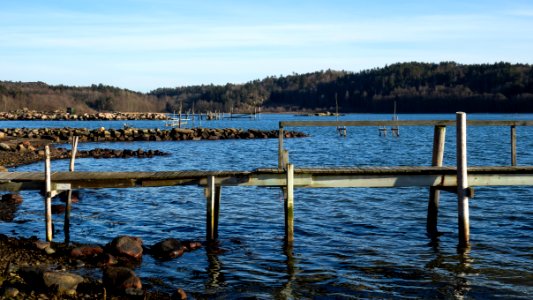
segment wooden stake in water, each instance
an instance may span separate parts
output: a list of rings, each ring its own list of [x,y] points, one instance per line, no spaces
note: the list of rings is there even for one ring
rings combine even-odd
[[[285,211],[285,236],[287,244],[291,244],[294,240],[294,180],[294,164],[287,164],[287,175],[286,196],[284,209]]]
[[[283,157],[283,147],[284,131],[283,127],[279,127],[278,138],[278,169],[281,170],[284,168]]]
[[[438,214],[440,195],[440,191],[432,186],[430,188],[430,192],[428,204],[427,221],[427,232],[430,237],[435,237],[438,235],[438,231],[437,227],[438,223]],[[432,166],[442,166],[444,153],[446,126],[435,126],[434,129],[433,150],[432,157]]]
[[[68,190],[65,213],[64,228],[65,240],[65,244],[69,245],[70,239],[70,218],[72,198],[72,190]],[[69,170],[70,172],[74,172],[75,164],[75,159],[77,151],[78,144],[79,138],[78,136],[73,136],[72,139],[72,146],[70,163]]]
[[[206,195],[207,201],[206,231],[206,237],[207,241],[215,241],[218,237],[218,220],[220,201],[221,191],[221,187],[216,187],[215,182],[215,177],[210,175],[207,179]]]
[[[51,180],[51,172],[50,153],[50,149],[47,144],[45,147],[45,217],[46,239],[48,242],[52,241],[53,236],[51,206],[51,198],[52,194],[51,185],[52,187]]]
[[[516,127],[517,126],[513,125],[511,127],[511,164],[512,166],[516,166],[517,165],[516,146]]]
[[[466,124],[466,114],[463,112],[456,112],[457,132],[457,184],[458,206],[458,218],[459,240],[459,247],[468,247],[470,235],[469,232],[469,200],[467,191],[468,187],[467,160]]]

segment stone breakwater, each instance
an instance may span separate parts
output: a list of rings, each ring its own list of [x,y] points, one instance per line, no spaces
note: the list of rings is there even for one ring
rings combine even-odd
[[[0,120],[74,120],[86,121],[99,120],[168,120],[169,118],[165,113],[133,113],[115,112],[85,113],[81,114],[69,113],[62,111],[44,112],[25,110],[16,110],[18,111],[6,112],[0,112]]]
[[[68,142],[72,136],[79,136],[79,142],[129,141],[146,141],[209,140],[236,139],[277,138],[278,130],[271,130],[267,131],[250,129],[246,130],[231,128],[220,129],[206,128],[181,129],[175,128],[169,130],[151,129],[138,129],[134,128],[120,129],[106,129],[102,128],[98,129],[68,128],[39,128],[35,129],[27,128],[5,128],[0,130],[0,140],[7,137],[16,138],[43,139],[58,143],[64,142]],[[286,138],[301,137],[306,137],[304,133],[292,131],[288,131],[284,133]]]

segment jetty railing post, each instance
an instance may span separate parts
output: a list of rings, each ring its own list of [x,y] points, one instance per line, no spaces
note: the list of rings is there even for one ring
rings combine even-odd
[[[282,170],[284,166],[283,161],[283,146],[284,130],[280,123],[278,135],[278,169],[281,170]]]
[[[511,129],[511,164],[512,166],[516,166],[517,165],[516,146],[516,126],[512,124]]]
[[[221,192],[220,187],[217,188],[215,184],[215,176],[208,176],[207,180],[206,195],[207,200],[206,231],[206,237],[207,241],[215,241],[218,237],[218,218],[220,199]]]
[[[65,240],[65,244],[69,245],[70,239],[70,218],[72,198],[72,189],[68,190],[65,213],[64,228]],[[79,136],[73,136],[72,139],[72,146],[70,163],[69,170],[70,172],[74,172],[75,164],[75,159],[77,151]]]
[[[50,154],[50,149],[47,144],[45,147],[45,217],[46,239],[48,242],[52,241],[53,234],[52,227],[51,201],[52,195],[51,171]]]
[[[457,132],[457,184],[458,206],[458,218],[459,240],[459,247],[463,248],[468,246],[470,237],[469,230],[469,200],[467,191],[468,185],[467,162],[466,124],[466,114],[463,112],[456,112]]]
[[[437,227],[438,223],[438,213],[440,197],[440,191],[431,185],[430,190],[428,205],[427,220],[427,232],[430,237],[435,237],[438,235],[438,231]],[[446,126],[438,125],[434,127],[433,151],[432,154],[432,166],[442,166],[443,162],[445,142]]]
[[[286,185],[286,196],[284,209],[285,213],[285,239],[287,244],[291,244],[294,240],[294,164],[287,164],[286,177],[287,184]]]

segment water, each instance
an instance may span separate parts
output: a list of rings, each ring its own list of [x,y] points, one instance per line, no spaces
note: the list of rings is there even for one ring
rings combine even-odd
[[[158,277],[165,285],[156,287],[166,292],[182,286],[191,296],[278,298],[509,298],[530,298],[533,293],[533,187],[479,187],[470,202],[472,247],[468,252],[457,252],[457,202],[455,194],[442,193],[438,229],[445,233],[434,243],[425,236],[428,188],[371,189],[367,188],[333,189],[295,189],[295,243],[292,251],[283,248],[284,223],[282,195],[278,189],[250,187],[223,187],[219,228],[220,245],[225,251],[219,254],[209,254],[203,249],[188,253],[173,261],[158,261],[145,254],[141,266],[135,270],[145,284]],[[200,186],[126,189],[81,190],[81,202],[74,204],[71,219],[71,239],[76,242],[105,244],[118,235],[136,235],[149,245],[168,237],[203,240],[205,235],[205,200]],[[347,138],[337,138],[335,128],[290,128],[310,133],[310,138],[284,140],[295,167],[314,166],[349,166],[430,165],[433,127],[400,127],[401,138],[379,137],[377,127],[349,127]],[[76,171],[155,171],[193,169],[208,170],[251,170],[257,167],[277,167],[277,140],[253,140],[103,143],[80,144],[80,149],[102,148],[157,149],[169,152],[171,156],[148,159],[76,159]],[[468,127],[468,165],[510,165],[510,131],[508,127]],[[26,237],[35,235],[44,240],[43,201],[37,192],[22,192],[25,201],[19,208],[12,222],[1,222],[0,233]],[[280,120],[335,120],[329,117],[312,118],[287,115],[262,115],[259,120],[236,120],[201,122],[203,127],[224,127],[276,129]],[[0,127],[95,127],[120,128],[124,122],[4,122]],[[533,165],[533,128],[517,127],[517,153],[519,165]],[[455,165],[455,127],[448,127],[446,139],[444,165]],[[470,114],[468,119],[497,119],[532,120],[531,114],[506,115]],[[390,115],[343,115],[345,120],[389,120]],[[400,115],[400,119],[454,119],[455,115]],[[146,128],[163,127],[163,121],[133,121],[132,126]],[[56,240],[62,241],[62,217],[55,216]],[[41,171],[43,163],[11,169],[19,171]],[[68,170],[67,160],[52,162],[52,170]]]

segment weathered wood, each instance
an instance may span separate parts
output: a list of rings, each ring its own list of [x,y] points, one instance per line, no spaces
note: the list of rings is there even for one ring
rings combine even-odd
[[[516,166],[517,165],[516,146],[516,126],[512,124],[511,129],[511,164],[512,166]]]
[[[286,169],[286,167],[289,162],[289,151],[286,149],[284,149],[283,152],[283,159],[282,163],[283,169]]]
[[[468,188],[467,161],[467,152],[466,129],[466,114],[462,112],[458,112],[456,115],[457,119],[457,184],[458,206],[458,223],[459,247],[467,247],[469,244],[470,235],[469,230],[469,199],[466,193],[466,189]]]
[[[284,131],[283,127],[280,126],[279,128],[278,137],[278,169],[281,170],[282,170],[284,166],[283,161],[283,153],[284,147],[283,143],[284,135]]]
[[[53,187],[62,184],[70,184],[70,189],[95,188],[122,188],[191,185],[207,186],[207,176],[215,176],[216,185],[225,186],[249,186],[286,187],[285,171],[274,168],[263,168],[252,171],[176,171],[142,172],[56,172],[52,174]],[[338,187],[401,187],[434,186],[438,187],[449,186],[457,186],[457,171],[455,167],[433,167],[429,166],[413,167],[394,167],[300,168],[294,170],[294,185],[298,187],[323,188]],[[533,186],[533,166],[479,166],[468,168],[468,179],[470,184],[474,186]],[[42,190],[45,183],[45,175],[41,172],[0,172],[0,190],[16,192],[22,190]],[[66,187],[58,188],[52,188],[66,191]]]
[[[64,243],[68,245],[70,241],[70,219],[72,203],[72,191],[70,188],[67,192],[66,206],[65,210],[64,223]],[[69,171],[74,173],[75,165],[75,161],[77,150],[79,140],[79,136],[72,136],[72,146],[70,163],[69,167]]]
[[[73,136],[72,139],[72,146],[70,163],[69,170],[71,172],[75,171],[74,170],[75,159],[77,151],[78,144],[79,138],[78,136]]]
[[[285,220],[285,240],[288,245],[294,241],[294,164],[287,164],[286,177],[286,197],[284,202]]]
[[[220,188],[217,194],[215,177],[210,175],[207,179],[208,183],[206,189],[207,206],[206,213],[206,237],[207,241],[213,241],[217,239],[218,235],[217,228],[218,230],[218,220]]]
[[[438,213],[440,197],[440,191],[431,185],[428,204],[427,219],[426,229],[429,236],[434,237],[438,236]],[[445,141],[446,126],[435,126],[434,129],[433,150],[432,155],[432,166],[442,166],[443,162]]]
[[[45,147],[45,171],[44,169],[45,177],[45,215],[46,241],[52,241],[53,235],[52,221],[51,204],[52,192],[51,173],[50,150],[49,146],[47,144]]]

